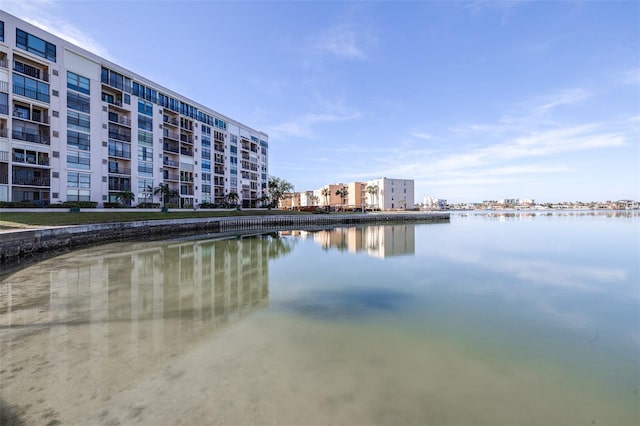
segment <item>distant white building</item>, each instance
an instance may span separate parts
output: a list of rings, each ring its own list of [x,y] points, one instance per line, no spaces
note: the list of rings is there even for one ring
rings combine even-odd
[[[370,193],[365,189],[365,201],[367,206],[383,210],[411,210],[415,208],[414,193],[414,180],[408,179],[394,179],[384,177],[364,182],[365,188],[372,187],[377,188],[377,192]]]
[[[446,209],[447,207],[447,200],[445,199],[441,199],[429,197],[425,197],[423,203],[426,209]]]

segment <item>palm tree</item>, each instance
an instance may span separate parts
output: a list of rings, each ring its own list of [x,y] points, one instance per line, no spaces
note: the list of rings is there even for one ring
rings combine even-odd
[[[339,189],[336,191],[336,195],[340,196],[341,200],[342,208],[344,209],[345,200],[348,196],[348,188],[344,186],[343,187]]]
[[[135,194],[129,190],[125,190],[116,194],[116,199],[120,202],[125,206],[130,206],[131,202],[135,200]]]
[[[325,201],[325,208],[328,210],[330,206],[329,205],[330,189],[327,187],[326,187],[321,190],[321,195],[324,197]]]
[[[234,192],[231,192],[226,195],[227,202],[232,205],[235,205],[239,197],[238,193]]]
[[[162,207],[163,211],[166,211],[166,204],[169,199],[179,196],[178,192],[169,188],[168,184],[160,183],[159,186],[153,189],[153,194],[161,196],[162,203]]]
[[[287,181],[274,176],[271,176],[269,180],[268,187],[270,202],[270,207],[277,207],[280,201],[281,200],[290,196],[290,195],[294,190],[294,185]]]
[[[376,184],[372,185],[367,186],[366,191],[370,194],[372,201],[375,196],[376,200],[378,199],[379,188],[380,187]]]

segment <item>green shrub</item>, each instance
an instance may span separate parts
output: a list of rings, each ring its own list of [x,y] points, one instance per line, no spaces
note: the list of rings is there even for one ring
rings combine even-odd
[[[161,207],[159,203],[139,203],[137,206],[137,208],[159,208]]]
[[[113,202],[105,202],[104,204],[103,202],[103,207],[106,208],[117,208],[121,207],[119,203]]]

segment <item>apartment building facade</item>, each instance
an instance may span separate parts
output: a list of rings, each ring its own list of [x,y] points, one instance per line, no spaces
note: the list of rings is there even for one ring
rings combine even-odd
[[[173,204],[189,208],[204,203],[223,203],[233,193],[237,194],[237,202],[246,207],[258,205],[268,190],[268,135],[236,121],[0,10],[0,201],[21,202],[46,205],[69,201],[95,201],[100,206],[122,200],[122,192],[134,193],[132,205],[161,202],[158,189],[164,184],[171,191]]]
[[[385,177],[362,182],[357,182],[328,184],[316,190],[293,193],[281,201],[279,208],[296,208],[313,206],[350,209],[385,210],[415,210],[415,200],[414,179],[397,179]],[[338,191],[346,189],[346,196],[342,197]]]

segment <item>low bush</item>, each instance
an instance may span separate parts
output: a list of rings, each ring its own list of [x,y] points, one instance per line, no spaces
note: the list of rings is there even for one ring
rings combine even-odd
[[[159,208],[161,207],[160,203],[141,203],[137,205],[137,208]]]

